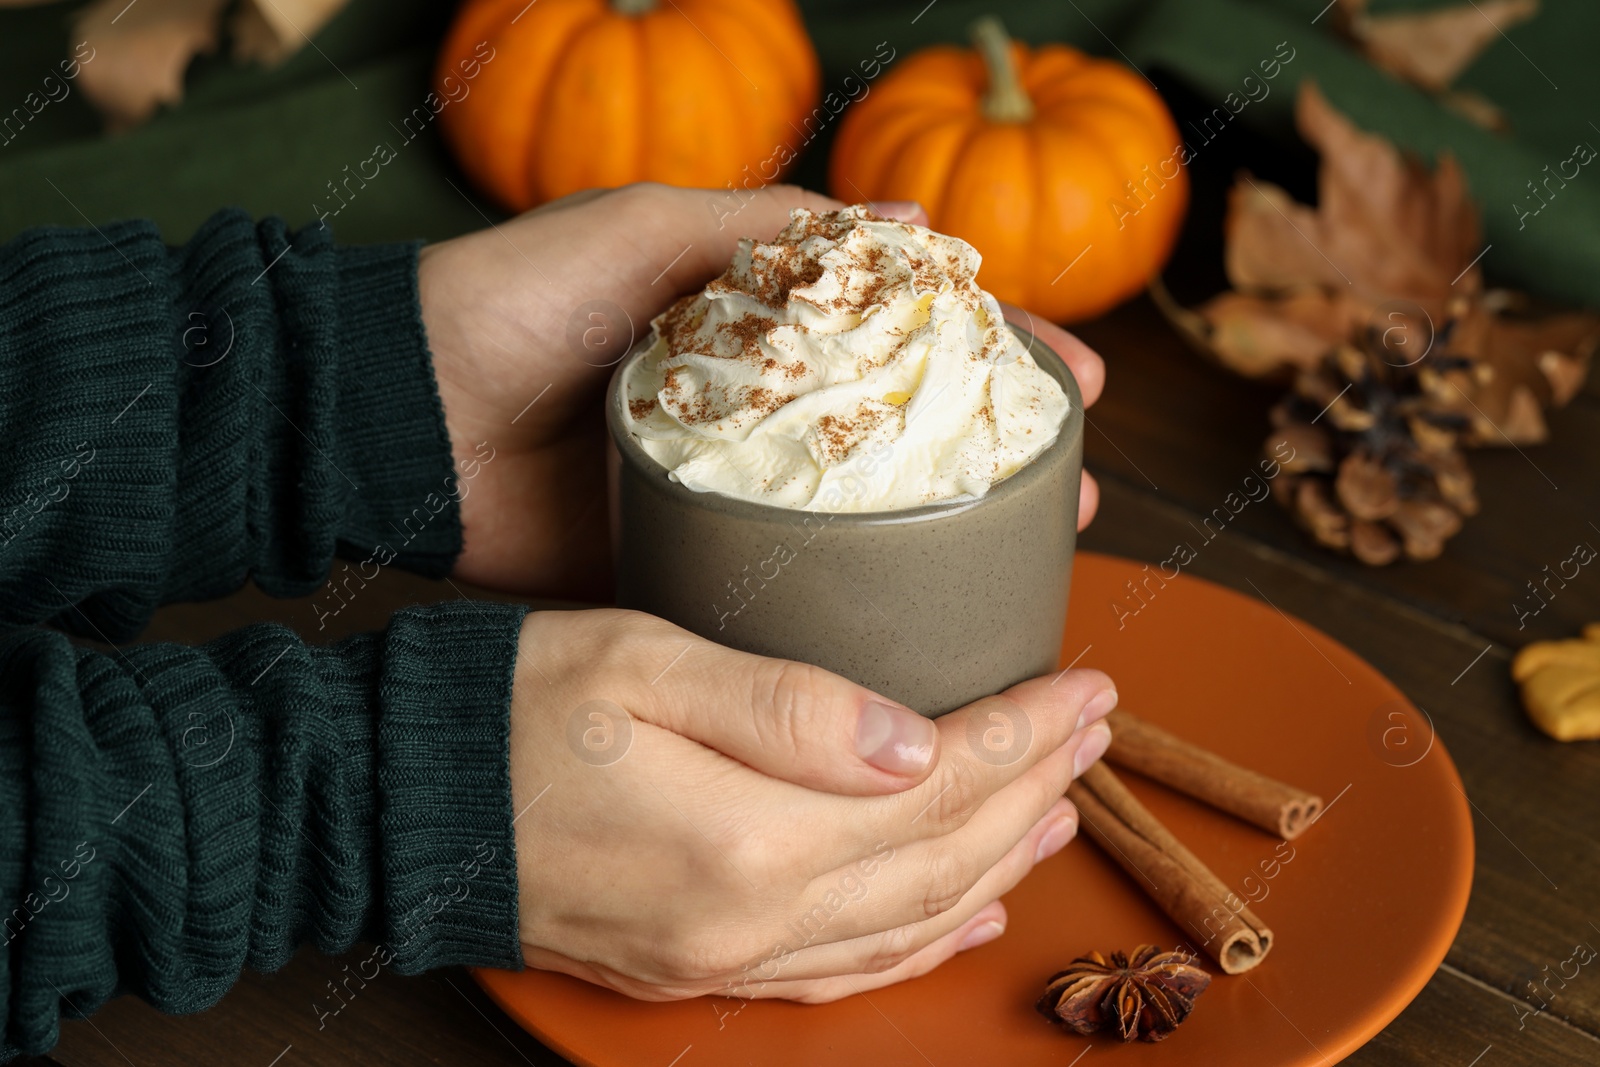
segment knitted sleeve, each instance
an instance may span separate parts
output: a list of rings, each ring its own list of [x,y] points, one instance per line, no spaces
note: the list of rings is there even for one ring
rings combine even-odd
[[[325,582],[336,551],[371,567],[391,561],[433,576],[447,572],[460,551],[459,492],[417,301],[415,244],[336,248],[322,226],[290,233],[279,219],[255,223],[236,210],[210,218],[185,246],[171,250],[149,222],[129,222],[88,229],[39,228],[0,246],[0,529],[0,626],[49,620],[89,636],[117,642],[138,632],[161,603],[226,595],[250,579],[272,595],[306,595]]]
[[[460,553],[459,492],[417,301],[415,245],[338,248],[320,227],[297,232],[225,211],[174,250],[146,223],[31,231],[0,248],[0,712],[0,1060],[51,1047],[61,1014],[90,1013],[110,995],[134,991],[168,1012],[196,1011],[214,1002],[245,967],[274,969],[305,941],[334,953],[363,938],[380,944],[383,964],[403,972],[451,963],[520,966],[507,746],[512,672],[523,608],[465,602],[398,612],[386,630],[320,649],[280,626],[254,626],[199,648],[124,644],[163,602],[215,597],[251,580],[274,595],[306,595],[325,581],[336,552],[369,568],[393,563],[437,575]],[[77,648],[43,621],[110,643],[107,651]]]
[[[521,966],[509,773],[509,699],[522,607],[461,601],[398,612],[383,633],[359,635],[332,647],[308,647],[281,625],[252,626],[195,649],[150,643],[109,654],[73,647],[61,634],[20,628],[0,635],[0,1058],[47,1052],[57,1040],[59,1016],[91,1013],[115,993],[134,992],[168,1013],[196,1012],[216,1002],[245,968],[275,970],[305,941],[336,954],[360,939],[378,944],[378,963],[403,974],[448,964]]]

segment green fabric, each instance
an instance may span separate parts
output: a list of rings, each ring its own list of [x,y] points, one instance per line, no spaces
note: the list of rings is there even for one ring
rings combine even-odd
[[[1509,29],[1461,78],[1460,87],[1482,93],[1508,113],[1514,131],[1509,137],[1485,133],[1367,64],[1330,35],[1324,0],[1019,0],[884,0],[799,0],[824,66],[824,88],[835,87],[883,40],[901,57],[936,41],[960,41],[977,14],[998,13],[1018,37],[1035,42],[1058,40],[1131,61],[1151,75],[1177,78],[1219,106],[1279,41],[1287,40],[1297,53],[1266,104],[1245,109],[1240,120],[1291,139],[1286,109],[1296,80],[1310,76],[1354,119],[1427,156],[1447,146],[1460,157],[1485,212],[1488,278],[1557,299],[1600,305],[1600,180],[1583,168],[1536,218],[1518,215],[1538,205],[1528,187],[1569,158],[1579,141],[1600,147],[1587,107],[1600,96],[1600,67],[1589,54],[1600,35],[1600,6],[1580,0],[1545,0],[1537,18]],[[189,71],[186,103],[127,136],[95,138],[93,116],[78,92],[45,110],[0,157],[0,239],[42,221],[82,224],[78,209],[94,221],[152,217],[171,241],[187,236],[211,210],[229,203],[307,223],[327,182],[369,156],[377,143],[392,143],[400,154],[338,219],[341,238],[361,241],[443,237],[481,226],[497,213],[468,199],[470,188],[443,151],[434,132],[401,148],[392,128],[421,101],[449,6],[422,0],[353,0],[316,40],[276,71],[236,66],[221,55],[200,58]],[[70,49],[69,16],[84,0],[0,12],[0,106],[19,100]],[[816,188],[824,187],[831,127],[804,153],[792,179]],[[1373,10],[1435,6],[1453,0],[1389,0]]]
[[[445,574],[461,549],[458,489],[417,302],[415,245],[335,248],[329,231],[225,212],[203,222],[188,245],[169,249],[149,222],[28,231],[0,249],[0,523],[0,1059],[51,1047],[60,1011],[91,1012],[113,993],[136,992],[164,1011],[191,1012],[213,1004],[245,968],[275,969],[304,941],[338,953],[360,939],[382,943],[400,973],[449,963],[520,966],[509,776],[509,696],[523,608],[465,602],[398,612],[385,630],[322,649],[280,626],[254,626],[197,649],[157,644],[92,651],[33,624],[47,621],[113,643],[136,635],[160,603],[222,595],[251,580],[275,595],[309,594],[325,581],[336,552],[360,561],[342,588],[388,564]]]
[[[434,131],[406,146],[389,123],[399,123],[422,98],[430,58],[416,51],[346,70],[361,88],[357,92],[336,75],[294,87],[277,96],[222,108],[181,109],[125,136],[76,140],[7,157],[8,151],[28,146],[34,126],[0,153],[0,240],[41,222],[79,226],[136,217],[151,219],[169,241],[184,240],[217,208],[236,205],[254,216],[279,215],[300,226],[317,221],[313,203],[330,201],[326,185],[371,156],[377,143],[392,143],[397,154],[335,220],[341,241],[360,242],[442,238],[486,225],[485,216],[464,197],[467,182],[453,172]]]
[[[1297,51],[1264,101],[1246,106],[1240,118],[1275,126],[1289,136],[1295,85],[1311,78],[1360,127],[1380,133],[1429,159],[1447,151],[1455,155],[1468,175],[1472,194],[1481,206],[1486,253],[1480,263],[1488,276],[1564,302],[1600,306],[1600,167],[1568,164],[1568,181],[1557,170],[1581,142],[1600,150],[1600,131],[1588,123],[1585,109],[1600,93],[1599,67],[1589,59],[1573,64],[1573,45],[1600,40],[1600,5],[1547,5],[1546,13],[1527,26],[1542,33],[1526,45],[1542,55],[1537,67],[1504,41],[1489,53],[1500,61],[1476,79],[1463,78],[1462,85],[1478,88],[1508,111],[1517,137],[1495,135],[1440,107],[1433,99],[1392,79],[1325,34],[1308,32],[1303,12],[1287,3],[1252,3],[1247,0],[1159,0],[1125,46],[1138,65],[1174,70],[1220,107],[1229,92],[1243,96],[1242,80],[1284,40]],[[1548,36],[1558,26],[1575,35],[1566,44]],[[1544,77],[1557,73],[1563,83],[1557,92]]]

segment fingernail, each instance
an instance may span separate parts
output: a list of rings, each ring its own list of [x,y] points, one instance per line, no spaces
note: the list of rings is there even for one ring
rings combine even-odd
[[[867,206],[873,211],[884,218],[900,221],[908,221],[916,216],[923,210],[921,204],[915,201],[903,200],[870,201]]]
[[[958,951],[965,951],[993,941],[1003,933],[1005,928],[1002,922],[991,920],[976,927],[967,934],[960,943]]]
[[[899,774],[915,773],[924,770],[932,759],[936,729],[932,721],[910,710],[876,701],[867,701],[858,720],[856,743],[858,755],[867,762],[883,770]]]
[[[1074,769],[1074,777],[1080,776],[1105,754],[1110,745],[1112,737],[1110,728],[1103,723],[1096,723],[1090,727],[1084,736],[1075,754]]]
[[[1037,847],[1035,862],[1040,862],[1058,853],[1075,837],[1077,829],[1077,820],[1071,816],[1062,816],[1054,822],[1041,838]]]
[[[1105,718],[1117,706],[1119,695],[1115,689],[1108,689],[1099,693],[1087,703],[1080,714],[1077,729],[1081,730],[1092,724]]]

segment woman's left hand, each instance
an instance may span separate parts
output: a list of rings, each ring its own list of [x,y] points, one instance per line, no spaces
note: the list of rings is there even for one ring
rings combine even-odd
[[[788,223],[790,209],[838,210],[840,202],[791,186],[767,186],[755,192],[686,189],[646,183],[567,196],[495,227],[423,248],[418,268],[421,305],[452,448],[462,477],[461,515],[466,543],[453,573],[465,581],[515,592],[603,600],[611,588],[603,395],[612,367],[675,298],[702,286],[725,269],[743,235],[768,240]],[[1077,375],[1086,404],[1097,398],[1105,372],[1098,356],[1066,332],[1041,320],[1031,324],[1039,339],[1058,351]],[[1080,528],[1092,518],[1099,491],[1086,473],[1080,507]],[[925,225],[928,218],[916,205],[877,205],[890,216]],[[1027,313],[1007,308],[1008,319],[1027,327]]]

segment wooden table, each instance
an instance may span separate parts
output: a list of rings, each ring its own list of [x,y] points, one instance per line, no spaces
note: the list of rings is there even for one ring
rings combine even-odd
[[[1458,765],[1474,810],[1478,854],[1473,894],[1460,935],[1430,984],[1403,1014],[1348,1062],[1357,1064],[1550,1065],[1600,1064],[1600,959],[1563,982],[1557,971],[1579,944],[1600,945],[1600,745],[1551,742],[1527,724],[1508,676],[1510,656],[1528,639],[1568,635],[1600,614],[1600,574],[1584,572],[1521,629],[1511,601],[1581,541],[1600,544],[1600,489],[1592,472],[1600,450],[1600,394],[1593,385],[1554,421],[1554,437],[1543,447],[1475,453],[1483,508],[1436,562],[1373,571],[1310,546],[1284,513],[1267,502],[1248,507],[1197,558],[1191,573],[1255,595],[1252,584],[1284,610],[1308,619],[1374,663],[1428,712]],[[196,1063],[281,1064],[558,1064],[564,1062],[499,1013],[460,969],[401,979],[385,972],[320,1031],[311,1004],[343,964],[306,950],[275,976],[247,975],[212,1011],[190,1018],[166,1018],[132,997],[116,1001],[90,1020],[67,1022],[54,1055],[34,1063],[77,1067]],[[1163,559],[1251,471],[1274,390],[1247,385],[1196,358],[1142,299],[1079,331],[1110,358],[1110,388],[1092,414],[1086,454],[1104,489],[1100,517],[1082,539],[1084,547],[1149,560]],[[248,589],[222,603],[176,606],[161,612],[146,639],[197,641],[256,619],[274,619],[312,631],[306,602],[274,601]],[[457,597],[455,588],[388,572],[336,620],[350,630],[374,628],[400,604]],[[1555,997],[1533,995],[1529,984],[1547,982]]]

